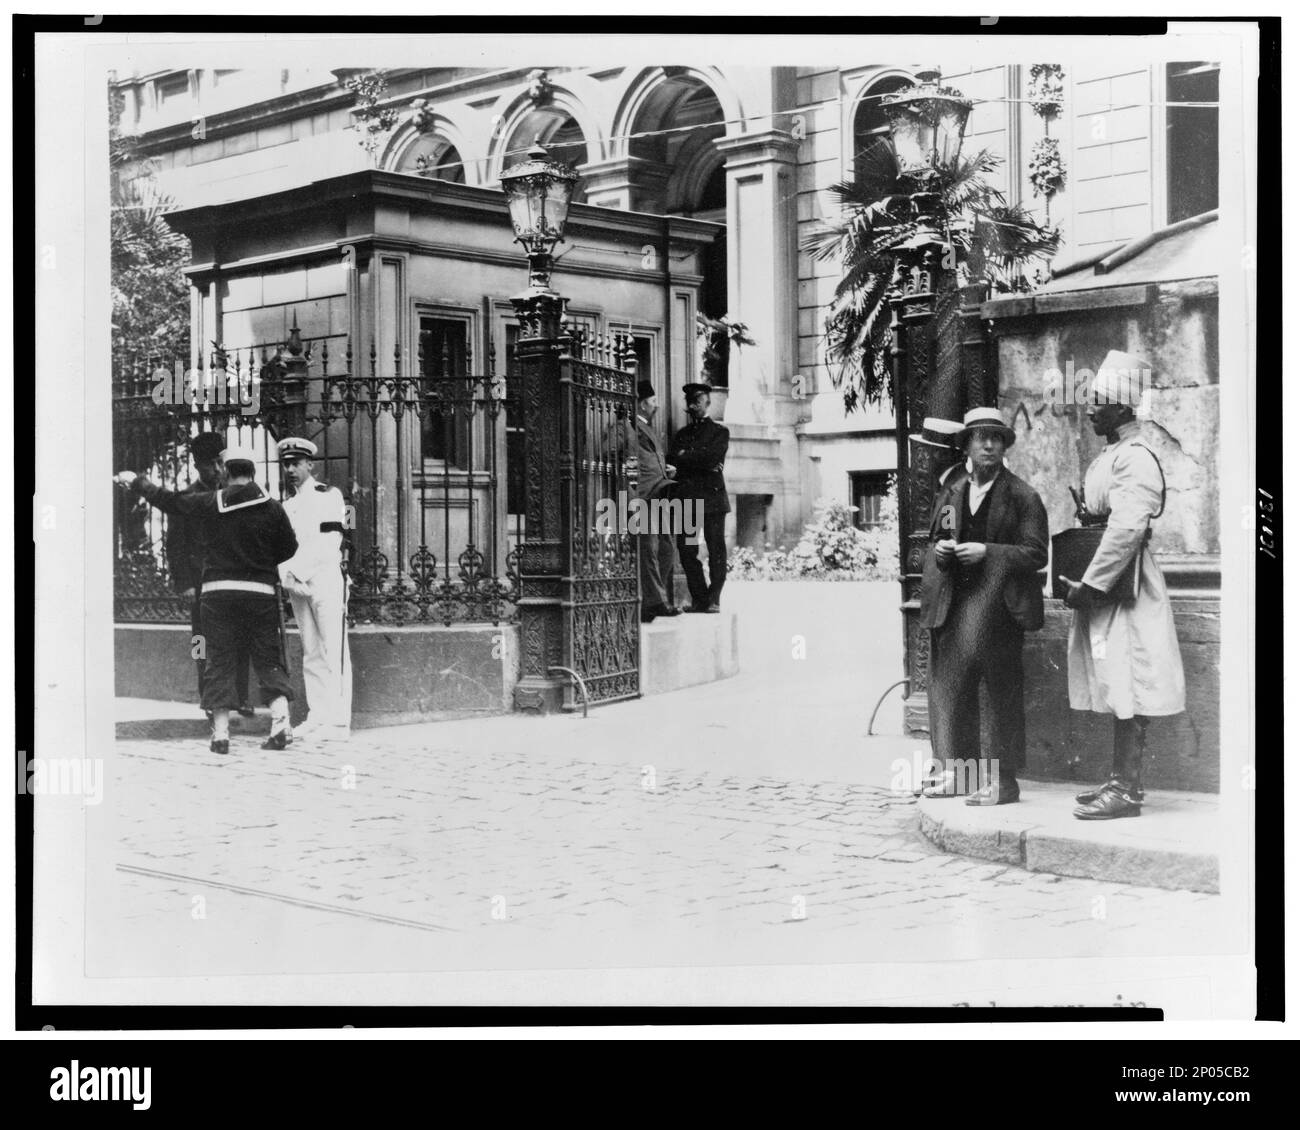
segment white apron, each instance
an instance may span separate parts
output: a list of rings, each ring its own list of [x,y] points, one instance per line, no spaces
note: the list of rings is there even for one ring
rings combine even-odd
[[[1176,715],[1185,709],[1185,680],[1172,609],[1161,572],[1145,540],[1146,529],[1161,507],[1162,476],[1152,452],[1133,441],[1141,439],[1138,423],[1122,425],[1118,441],[1107,446],[1087,470],[1084,487],[1085,505],[1091,513],[1109,515],[1105,536],[1082,581],[1107,592],[1139,546],[1141,551],[1139,593],[1132,605],[1111,603],[1075,612],[1069,645],[1069,687],[1071,708],[1112,714],[1118,718]]]

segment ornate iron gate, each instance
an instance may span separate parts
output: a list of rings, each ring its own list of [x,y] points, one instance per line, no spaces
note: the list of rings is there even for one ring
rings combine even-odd
[[[561,449],[572,457],[570,481],[562,496],[565,526],[569,533],[565,564],[566,596],[564,664],[582,678],[592,704],[639,696],[640,607],[637,540],[621,519],[627,515],[628,501],[635,497],[635,354],[624,337],[591,337],[580,331],[567,338],[568,348],[559,358],[563,434]],[[563,703],[566,709],[576,706],[572,687]]]
[[[139,363],[115,382],[113,398],[113,469],[137,470],[177,491],[193,482],[188,443],[201,432],[217,432],[225,444],[252,447],[258,456],[258,478],[274,496],[281,491],[274,443],[286,435],[304,435],[318,445],[317,477],[340,488],[348,505],[345,541],[352,587],[349,614],[351,623],[409,624],[498,623],[515,619],[519,587],[517,556],[521,518],[505,513],[505,383],[496,380],[491,350],[486,374],[474,375],[468,340],[454,348],[445,337],[431,354],[421,341],[412,367],[397,350],[386,365],[370,344],[367,358],[354,357],[350,338],[334,344],[301,340],[295,323],[289,342],[279,346],[217,351],[202,371]],[[178,563],[184,547],[177,522],[127,492],[115,491],[115,616],[118,621],[187,622],[191,603]]]

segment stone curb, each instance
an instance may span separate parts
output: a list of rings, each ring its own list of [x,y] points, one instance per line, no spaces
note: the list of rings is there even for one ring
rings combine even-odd
[[[1041,821],[1028,812],[1023,817],[1010,814],[1019,804],[997,809],[968,808],[959,798],[918,801],[921,834],[945,852],[1023,868],[1032,871],[1166,889],[1219,893],[1219,861],[1217,855],[1184,847],[1168,837],[1168,829],[1157,824],[1165,814],[1151,811],[1157,795],[1151,794],[1145,814],[1136,820],[1084,824],[1074,822],[1080,831],[1072,833],[1068,791],[1059,788],[1062,817]],[[1175,805],[1189,805],[1193,811],[1216,807],[1203,799],[1180,801],[1181,794],[1167,794]],[[1159,834],[1144,836],[1134,825],[1150,820]]]

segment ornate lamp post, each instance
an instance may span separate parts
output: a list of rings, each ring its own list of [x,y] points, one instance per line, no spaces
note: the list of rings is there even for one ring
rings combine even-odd
[[[563,663],[565,549],[567,540],[564,500],[574,478],[572,450],[564,419],[565,391],[561,386],[559,357],[564,347],[560,326],[567,300],[550,287],[553,248],[561,240],[578,174],[568,165],[552,160],[540,144],[535,144],[524,160],[501,175],[515,237],[528,254],[529,287],[511,299],[521,326],[515,361],[524,428],[525,531],[519,549],[521,595],[519,600],[521,678],[514,691],[515,708],[548,711],[560,709],[565,683],[550,672]]]
[[[578,174],[568,165],[551,159],[543,146],[536,141],[524,160],[502,173],[500,180],[506,196],[516,240],[527,251],[529,266],[529,289],[512,299],[522,321],[526,314],[548,315],[554,310],[557,333],[564,300],[549,285],[555,245],[561,240]],[[529,327],[525,323],[525,337]]]
[[[937,478],[944,469],[939,448],[919,443],[909,446],[909,433],[919,432],[926,415],[959,420],[962,412],[961,361],[962,341],[961,294],[957,287],[954,250],[945,230],[938,182],[941,171],[957,161],[972,104],[957,91],[941,86],[938,67],[918,72],[919,85],[887,98],[882,105],[889,121],[890,141],[901,173],[912,181],[911,216],[918,229],[904,249],[904,274],[891,297],[893,389],[896,417],[900,552],[908,696],[904,708],[904,726],[910,736],[928,733],[928,634],[919,625],[919,587]]]

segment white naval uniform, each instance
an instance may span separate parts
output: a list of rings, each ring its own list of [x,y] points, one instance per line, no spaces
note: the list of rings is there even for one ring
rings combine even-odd
[[[1185,710],[1185,680],[1174,617],[1163,577],[1144,537],[1151,521],[1161,508],[1163,479],[1154,454],[1140,442],[1140,425],[1134,421],[1121,425],[1116,442],[1105,447],[1086,473],[1083,496],[1088,512],[1109,515],[1105,534],[1082,582],[1103,591],[1109,590],[1135,552],[1141,553],[1137,600],[1129,604],[1109,603],[1075,611],[1069,645],[1069,687],[1071,708],[1111,714],[1118,718],[1173,715]]]
[[[298,540],[298,552],[279,566],[281,579],[290,598],[303,643],[303,672],[310,723],[347,728],[351,724],[352,670],[344,621],[345,605],[345,580],[341,566],[342,529],[345,518],[345,503],[340,490],[310,478],[294,494],[283,503]],[[322,532],[322,523],[335,527]]]

